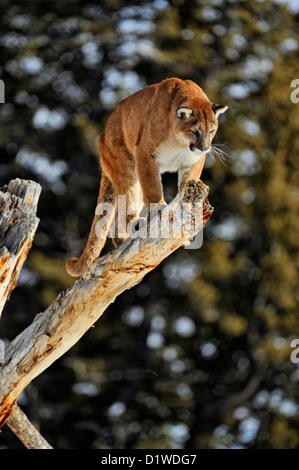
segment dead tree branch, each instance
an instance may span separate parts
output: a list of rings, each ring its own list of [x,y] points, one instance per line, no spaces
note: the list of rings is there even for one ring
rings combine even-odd
[[[5,352],[5,362],[0,369],[0,428],[4,424],[12,413],[19,395],[31,381],[41,373],[73,346],[98,319],[119,294],[140,282],[144,276],[154,268],[174,251],[194,237],[202,228],[210,217],[213,210],[207,199],[208,189],[201,181],[191,180],[162,213],[167,214],[165,219],[170,229],[167,237],[163,236],[163,229],[155,238],[144,232],[137,238],[129,238],[120,247],[98,260],[90,266],[79,280],[66,292],[61,292],[53,303],[48,307],[46,311],[37,315],[31,324],[10,343]],[[203,213],[201,224],[195,223],[201,208]],[[179,209],[183,209],[180,218],[175,217]]]
[[[11,415],[7,420],[7,424],[25,446],[28,449],[53,449],[44,438],[40,434],[27,417],[16,404]]]
[[[8,185],[0,189],[0,212],[1,216],[0,221],[0,317],[6,301],[9,299],[11,292],[16,285],[19,274],[32,243],[39,221],[36,215],[37,205],[41,189],[40,185],[32,181],[24,181],[17,179],[11,181]]]
[[[36,215],[38,201],[41,190],[41,186],[36,182],[17,179],[11,182],[0,190],[0,289],[0,316],[6,302],[9,298],[12,291],[16,285],[18,277],[32,243],[39,221]],[[29,449],[51,449],[49,445],[30,422],[26,416],[16,404],[11,415],[7,421],[9,427]]]

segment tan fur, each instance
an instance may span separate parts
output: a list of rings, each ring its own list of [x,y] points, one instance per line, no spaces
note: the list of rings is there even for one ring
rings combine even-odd
[[[123,100],[108,119],[104,131],[101,135],[99,145],[102,174],[98,204],[102,202],[110,202],[115,210],[108,214],[105,230],[107,235],[112,219],[117,220],[117,196],[125,194],[127,207],[131,204],[138,202],[135,213],[127,215],[127,224],[138,216],[144,202],[148,210],[151,203],[165,204],[160,174],[166,171],[178,171],[180,188],[191,178],[200,178],[205,159],[205,153],[210,147],[218,127],[217,116],[228,108],[213,104],[199,86],[189,80],[182,81],[176,78],[169,78],[157,84],[151,85]],[[98,238],[96,234],[96,224],[104,216],[95,214],[86,248],[80,258],[70,258],[66,264],[67,272],[75,277],[81,275],[90,263],[98,258],[105,242],[106,237]],[[116,247],[123,242],[124,238],[115,237],[113,241]],[[141,186],[143,201],[139,197],[138,190]]]

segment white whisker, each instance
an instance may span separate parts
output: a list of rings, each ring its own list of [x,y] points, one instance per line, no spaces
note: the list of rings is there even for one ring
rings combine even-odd
[[[219,142],[213,144],[219,146],[225,146],[223,147],[227,146],[228,142],[222,143],[217,143]]]
[[[225,159],[227,155],[229,158],[229,155],[221,149],[217,148],[214,144],[210,151],[211,155],[211,157],[213,153],[213,158],[215,161],[215,156],[219,159],[224,166],[227,166],[225,162]]]
[[[233,159],[233,155],[232,157],[230,154],[223,150],[223,148],[219,148],[219,146],[226,147],[226,148],[229,152],[229,148],[225,145],[227,144],[223,144],[217,143],[218,144],[213,144],[213,148],[218,150],[223,156],[225,155],[227,157]]]
[[[214,161],[215,159],[215,157],[213,153],[213,149],[211,148],[209,152],[209,154]]]
[[[213,148],[217,149],[217,150],[229,158],[233,158],[232,156],[227,153],[227,152],[222,149],[221,149],[214,145]]]

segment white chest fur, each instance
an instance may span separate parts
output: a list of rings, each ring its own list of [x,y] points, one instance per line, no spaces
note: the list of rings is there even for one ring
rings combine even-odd
[[[177,172],[181,167],[188,168],[190,167],[199,160],[203,152],[199,151],[192,151],[187,147],[183,147],[179,145],[176,141],[166,141],[159,146],[156,152],[157,161],[160,169],[160,173],[169,172]]]

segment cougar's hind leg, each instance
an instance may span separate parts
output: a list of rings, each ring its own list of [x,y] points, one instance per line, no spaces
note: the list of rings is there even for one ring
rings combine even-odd
[[[89,236],[86,246],[80,258],[70,258],[66,264],[66,269],[69,274],[75,277],[83,274],[83,273],[90,264],[99,257],[106,240],[108,231],[114,216],[116,201],[116,197],[114,187],[108,176],[103,171],[102,175],[100,189],[95,214]]]
[[[116,186],[117,200],[117,204],[114,221],[115,220],[113,243],[116,247],[122,244],[130,235],[130,226],[136,221],[143,206],[143,202],[141,188],[136,174],[135,167],[126,178]]]

